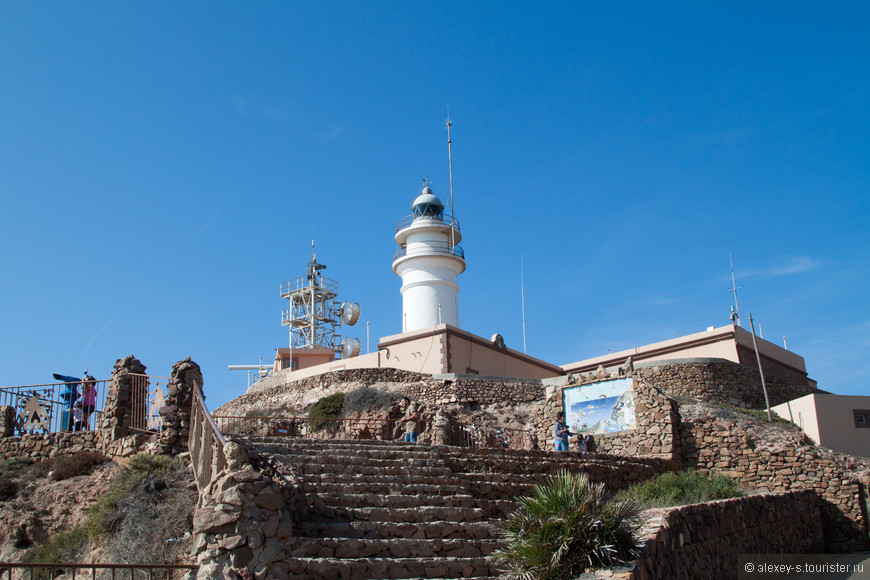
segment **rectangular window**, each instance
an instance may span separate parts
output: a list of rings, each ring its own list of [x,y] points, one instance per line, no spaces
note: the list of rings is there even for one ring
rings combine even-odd
[[[870,428],[870,410],[853,410],[855,424],[856,428]]]

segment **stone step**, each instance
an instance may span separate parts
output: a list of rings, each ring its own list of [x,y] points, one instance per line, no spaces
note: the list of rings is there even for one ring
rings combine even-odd
[[[516,502],[509,499],[494,500],[482,498],[476,498],[465,494],[448,496],[412,495],[349,494],[325,494],[319,493],[309,497],[308,502],[309,507],[322,507],[342,509],[384,508],[389,510],[444,507],[449,508],[469,509],[478,508],[491,517],[503,517],[516,509]]]
[[[445,483],[426,485],[420,484],[410,487],[397,483],[389,483],[373,481],[363,481],[356,483],[342,483],[324,482],[314,483],[307,481],[302,484],[302,492],[309,493],[331,494],[342,493],[352,494],[361,493],[373,493],[399,495],[415,495],[419,494],[436,495],[468,494],[469,485],[454,485]]]
[[[315,497],[325,505],[333,507],[346,507],[350,508],[363,507],[378,507],[394,509],[401,508],[414,508],[423,506],[432,507],[451,507],[468,508],[475,507],[478,502],[472,496],[465,494],[457,494],[445,496],[422,494],[392,494],[388,495],[372,493],[331,493],[317,492]]]
[[[438,477],[453,477],[453,471],[446,466],[418,466],[398,465],[391,467],[383,467],[364,464],[352,465],[326,464],[303,463],[294,465],[295,472],[301,476],[324,474],[345,474],[349,472],[356,475],[369,476],[376,476],[381,474]]]
[[[387,459],[421,458],[442,457],[436,450],[431,448],[418,446],[406,446],[394,444],[389,444],[382,447],[370,447],[338,446],[333,447],[283,444],[279,443],[255,443],[251,447],[261,453],[286,455],[296,457],[365,457]]]
[[[351,521],[356,520],[399,523],[403,522],[414,523],[442,521],[453,522],[480,522],[489,516],[488,512],[478,507],[464,508],[455,507],[423,506],[412,508],[397,508],[393,509],[376,507],[347,508],[323,506],[309,506],[309,520],[327,519]]]
[[[427,455],[410,457],[376,457],[357,455],[333,455],[329,456],[307,455],[283,455],[282,457],[291,462],[306,465],[336,466],[345,469],[350,469],[360,466],[377,467],[385,469],[404,468],[448,468],[444,461],[436,456]]]
[[[374,522],[364,521],[338,522],[318,522],[308,521],[299,523],[295,529],[296,533],[302,537],[359,538],[377,539],[398,538],[429,539],[496,539],[500,536],[497,524],[490,520],[475,522],[465,522],[461,523],[440,521],[413,523]]]
[[[322,558],[291,558],[287,560],[291,577],[315,580],[375,580],[391,578],[455,578],[488,577],[498,574],[498,568],[494,559],[483,557],[475,558],[368,558],[346,559]]]
[[[233,438],[256,447],[263,447],[270,446],[281,447],[291,450],[325,450],[334,451],[338,449],[353,449],[363,453],[388,450],[409,454],[417,454],[429,452],[433,449],[444,449],[421,444],[405,443],[401,441],[320,439],[289,437],[241,436],[233,436]]]
[[[330,483],[338,485],[347,484],[362,484],[371,483],[377,485],[398,486],[415,489],[411,486],[436,486],[442,483],[453,486],[458,485],[462,481],[454,476],[448,477],[413,474],[386,474],[381,472],[371,474],[349,473],[317,473],[300,475],[300,479],[305,483],[312,485],[318,485],[322,483]]]
[[[470,558],[488,556],[503,544],[493,539],[410,539],[401,538],[379,539],[318,538],[301,540],[291,552],[291,558],[326,558],[345,559],[368,558],[407,558],[411,557]]]

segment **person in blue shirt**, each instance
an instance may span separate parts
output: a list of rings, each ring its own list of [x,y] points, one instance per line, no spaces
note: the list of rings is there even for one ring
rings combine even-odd
[[[559,412],[554,426],[555,446],[555,451],[568,451],[568,437],[575,435],[569,429],[565,422],[565,416],[564,412]]]

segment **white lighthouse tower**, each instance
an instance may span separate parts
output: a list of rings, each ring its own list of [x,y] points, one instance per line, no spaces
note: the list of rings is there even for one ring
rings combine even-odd
[[[412,214],[397,222],[395,240],[398,245],[392,266],[394,272],[402,278],[403,314],[403,333],[442,324],[459,326],[457,277],[466,269],[463,249],[458,245],[461,240],[459,224],[452,215],[444,215],[444,205],[425,182],[422,190],[411,206]]]

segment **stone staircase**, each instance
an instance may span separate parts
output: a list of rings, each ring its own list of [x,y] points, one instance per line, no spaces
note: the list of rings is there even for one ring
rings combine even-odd
[[[499,576],[499,565],[491,555],[499,546],[498,521],[516,507],[515,497],[529,494],[534,485],[559,468],[597,472],[600,479],[615,470],[613,459],[590,458],[578,459],[576,455],[537,451],[481,450],[451,447],[437,447],[378,441],[349,441],[285,438],[245,437],[249,455],[265,460],[279,471],[299,478],[308,506],[307,518],[296,526],[289,565],[292,577],[336,579],[427,578],[482,578]]]

